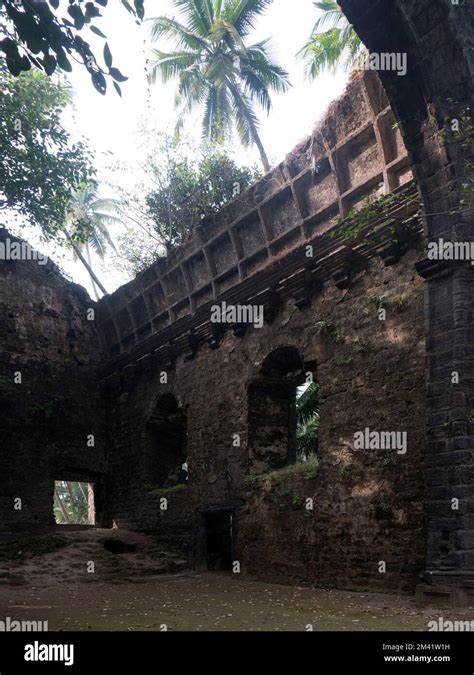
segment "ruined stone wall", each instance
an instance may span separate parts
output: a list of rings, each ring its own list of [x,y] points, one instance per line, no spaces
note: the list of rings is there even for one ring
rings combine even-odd
[[[408,62],[407,74],[403,78],[388,70],[379,74],[399,122],[421,198],[424,227],[428,241],[474,243],[473,164],[474,149],[472,103],[474,99],[474,53],[472,47],[474,28],[474,14],[471,2],[454,3],[447,0],[376,0],[369,5],[365,0],[340,0],[341,7],[365,44],[373,52],[406,53]],[[474,268],[469,261],[424,260],[417,266],[427,283],[427,301],[425,309],[427,344],[427,401],[425,421],[428,429],[428,442],[426,450],[426,474],[429,504],[429,537],[427,571],[436,587],[426,584],[419,589],[421,596],[445,597],[455,602],[472,603],[472,582],[474,574],[474,426],[471,420],[474,398],[474,342],[472,338],[473,317],[469,297],[474,281]],[[453,382],[452,373],[460,373],[459,380]]]
[[[210,336],[206,324],[209,303],[218,298],[231,297],[233,290],[240,301],[278,283],[278,277],[255,284],[255,276],[264,270],[275,272],[277,262],[292,252],[301,252],[303,243],[315,242],[314,265],[331,252],[331,274],[338,272],[345,262],[345,252],[326,233],[336,222],[361,206],[366,199],[406,188],[412,179],[409,162],[399,129],[377,75],[368,71],[352,79],[344,95],[333,103],[322,123],[281,164],[214,216],[203,221],[186,242],[115,293],[100,302],[98,321],[112,370],[165,346],[171,339],[175,346],[191,328],[194,341],[207,341]]]
[[[94,321],[87,321],[86,311],[94,306],[84,289],[64,279],[53,262],[42,265],[34,260],[0,260],[0,395],[1,401],[0,506],[1,532],[44,528],[53,524],[53,480],[82,480],[101,482],[105,469],[103,434],[100,424],[101,412],[96,373],[101,356]],[[4,229],[0,229],[0,242],[19,242]],[[87,434],[96,434],[96,447],[87,447]],[[21,499],[21,510],[13,508],[16,497]],[[101,506],[99,497],[99,518]]]
[[[420,421],[425,405],[424,367],[423,286],[413,268],[422,247],[406,255],[398,265],[388,268],[377,262],[345,292],[330,284],[302,316],[291,314],[291,308],[275,328],[275,337],[301,346],[306,358],[317,361],[316,374],[322,393],[319,441],[320,464],[316,478],[301,465],[299,471],[288,474],[284,469],[259,478],[253,486],[239,521],[239,552],[246,572],[259,578],[298,582],[305,579],[326,587],[412,591],[424,562],[427,532],[426,525],[423,465],[425,433]],[[406,430],[408,442],[406,455],[391,450],[357,450],[354,446],[354,431],[365,430]],[[329,331],[318,332],[321,320],[334,325]],[[387,310],[387,322],[380,321],[378,311],[383,306]],[[307,498],[313,499],[312,509],[306,510]]]
[[[354,78],[342,98],[334,103],[322,123],[284,162],[211,221],[205,221],[184,245],[99,304],[99,327],[108,359],[101,371],[102,396],[109,401],[109,507],[117,526],[154,530],[165,536],[185,536],[196,552],[198,565],[203,546],[202,513],[211,508],[235,508],[236,554],[244,574],[283,581],[309,580],[316,583],[360,588],[372,583],[388,590],[413,588],[423,562],[426,539],[422,466],[423,449],[424,369],[423,283],[414,270],[423,245],[408,160],[397,126],[377,77],[370,72]],[[289,431],[275,421],[285,408],[285,389],[275,393],[257,385],[265,359],[277,348],[293,348],[321,385],[322,399],[319,470],[309,477],[303,465],[288,464],[279,449],[287,442]],[[395,430],[408,432],[407,455],[387,451],[355,453],[351,446],[355,432],[367,428],[380,431]],[[188,482],[155,480],[160,473],[149,468],[154,456],[168,466],[168,449],[178,435],[178,425],[186,425]],[[226,327],[209,321],[215,301],[263,306],[265,320],[262,328],[248,328],[237,321]],[[391,192],[394,196],[385,212],[366,224],[353,240],[341,233],[340,218],[347,219],[372,197]],[[163,421],[162,402],[174,397],[176,410]],[[301,508],[303,499],[314,498],[312,514]],[[387,321],[379,321],[380,302],[387,309]],[[385,574],[378,572],[381,560],[388,566]],[[263,453],[254,447],[259,444],[269,446]],[[258,399],[259,391],[267,391],[267,398]]]
[[[423,285],[413,268],[420,251],[411,250],[398,265],[387,267],[378,259],[345,290],[337,288],[332,281],[301,311],[290,301],[281,308],[273,323],[249,330],[244,338],[227,333],[217,352],[203,347],[191,361],[180,355],[173,368],[122,374],[110,416],[114,443],[110,471],[113,518],[119,526],[158,530],[161,534],[188,535],[199,550],[200,510],[213,506],[235,505],[239,507],[236,559],[240,560],[243,574],[281,581],[311,580],[316,583],[356,588],[373,587],[412,590],[422,565],[426,541],[422,460],[425,440],[423,424],[424,387]],[[307,477],[303,464],[295,470],[258,473],[249,456],[249,387],[256,377],[266,356],[278,347],[296,346],[307,365],[311,363],[322,392],[320,443],[321,464],[315,477]],[[189,479],[186,485],[164,490],[146,481],[144,461],[148,423],[158,400],[167,393],[174,394],[187,417]],[[392,451],[353,451],[353,433],[366,427],[375,430],[407,430],[408,443],[406,456]],[[378,304],[383,296],[388,321],[379,321]],[[314,498],[314,511],[306,512],[302,499]],[[379,574],[379,561],[387,562],[387,574]],[[159,509],[162,497],[168,499],[167,510]],[[163,371],[169,374],[168,383],[159,382]],[[240,446],[235,447],[234,434],[239,434]]]
[[[407,73],[381,72],[384,89],[373,72],[352,80],[347,93],[333,105],[325,121],[282,164],[211,219],[204,220],[187,242],[98,305],[99,332],[105,360],[100,366],[101,399],[107,402],[108,494],[110,513],[118,524],[186,536],[199,547],[202,509],[220,504],[239,508],[236,555],[245,573],[284,580],[307,579],[332,586],[409,588],[422,565],[447,587],[433,587],[437,598],[466,582],[466,593],[474,575],[474,449],[473,266],[465,262],[424,260],[412,173],[416,179],[425,240],[473,241],[473,209],[466,202],[466,187],[472,183],[472,138],[465,127],[454,138],[449,131],[453,118],[469,126],[474,89],[472,41],[474,14],[467,5],[440,0],[340,0],[343,9],[370,51],[407,54]],[[96,410],[90,365],[95,368],[98,350],[92,328],[74,319],[74,333],[84,331],[79,344],[71,344],[68,334],[71,317],[79,317],[84,306],[75,289],[37,271],[26,274],[2,264],[2,298],[8,317],[2,329],[1,373],[8,378],[16,361],[31,365],[34,394],[43,402],[54,391],[62,392],[74,375],[84,388],[72,405],[58,427],[56,416],[33,424],[30,410],[2,384],[3,406],[15,406],[4,418],[5,453],[1,469],[7,488],[1,493],[8,526],[20,525],[10,518],[11,494],[21,486],[27,490],[28,517],[50,518],[51,512],[40,488],[50,486],[50,466],[67,466],[59,457],[67,444],[71,461],[102,472],[100,450],[94,460],[77,441],[77,430]],[[255,469],[249,429],[256,415],[248,407],[249,390],[269,353],[278,346],[296,347],[308,368],[314,369],[323,390],[319,474]],[[166,487],[153,483],[163,475],[153,461],[158,428],[173,445],[186,424],[189,482]],[[408,430],[407,455],[353,453],[348,443],[352,434],[363,426]],[[247,330],[237,323],[225,330],[210,323],[210,304],[219,301],[263,304],[266,318],[264,328]],[[382,190],[395,196],[390,212],[372,222],[352,241],[340,235],[335,224]],[[375,304],[389,297],[387,322],[379,322]],[[175,396],[176,411],[167,400],[165,417],[160,402],[163,393]],[[54,329],[47,320],[51,297],[57,314]],[[48,437],[52,428],[54,438],[69,437],[59,450]],[[306,497],[314,498],[313,514],[301,509]],[[414,263],[425,281],[424,325],[422,281],[413,274]],[[22,317],[35,340],[25,340]],[[399,196],[412,201],[411,209],[398,203]],[[42,332],[52,335],[49,346],[41,342]],[[427,490],[425,522],[422,470]],[[167,460],[166,476],[177,471]],[[57,342],[63,355],[49,352]],[[54,378],[41,372],[54,366]],[[159,509],[166,495],[168,510]],[[426,372],[422,372],[426,342]],[[315,249],[308,258],[306,244]]]

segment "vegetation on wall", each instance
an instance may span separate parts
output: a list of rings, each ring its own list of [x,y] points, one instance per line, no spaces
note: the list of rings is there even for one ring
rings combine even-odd
[[[130,188],[122,189],[117,185],[116,190],[120,196],[118,211],[126,227],[125,233],[118,238],[120,250],[120,262],[127,272],[135,274],[147,268],[159,257],[166,253],[166,247],[181,243],[203,219],[218,212],[230,201],[239,199],[241,193],[262,175],[256,166],[239,166],[234,158],[231,146],[211,143],[197,143],[184,136],[177,138],[167,133],[159,132],[147,127],[143,129],[142,138],[148,150],[146,159],[140,167],[140,181]],[[129,171],[128,167],[124,167],[124,171]]]
[[[336,228],[330,234],[331,237],[340,236],[354,240],[358,238],[364,230],[375,222],[385,219],[389,220],[395,210],[405,207],[409,207],[418,200],[418,197],[402,192],[398,193],[391,193],[380,196],[368,196],[361,202],[363,207],[352,208],[346,216],[338,219]],[[395,228],[392,227],[393,240],[397,241]]]
[[[448,106],[452,109],[452,113],[444,116],[441,134],[444,143],[456,153],[456,145],[462,154],[467,156],[464,160],[464,174],[461,186],[461,195],[459,207],[450,211],[451,216],[457,213],[470,212],[474,211],[474,161],[472,157],[472,152],[474,141],[474,119],[472,111],[472,106],[464,106],[457,101],[451,99],[447,99]]]

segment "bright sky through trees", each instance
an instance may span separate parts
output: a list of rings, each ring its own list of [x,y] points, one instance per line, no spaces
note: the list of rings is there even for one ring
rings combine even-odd
[[[131,165],[131,173],[140,154],[136,132],[141,117],[147,113],[160,128],[173,128],[176,120],[174,105],[174,84],[148,86],[146,74],[146,59],[149,54],[149,24],[145,21],[142,26],[135,25],[129,14],[118,3],[110,2],[101,21],[96,23],[106,35],[117,67],[130,79],[122,85],[123,98],[119,98],[111,88],[106,96],[101,96],[92,88],[89,75],[83,68],[75,67],[69,78],[74,90],[75,113],[74,120],[67,120],[67,125],[91,140],[90,144],[97,154],[98,179],[106,181],[112,177],[106,167],[116,159]],[[268,117],[260,115],[260,129],[262,141],[272,163],[278,163],[302,139],[309,134],[331,101],[342,93],[348,75],[342,71],[335,76],[325,75],[311,84],[304,79],[304,64],[294,57],[307,40],[318,15],[311,0],[275,0],[259,22],[254,34],[249,39],[252,43],[268,37],[272,39],[272,57],[289,72],[293,87],[288,93],[272,96],[273,110]],[[73,263],[69,252],[62,252],[61,263],[65,270],[91,293],[90,282],[86,273],[78,263]],[[145,4],[147,17],[173,13],[171,0],[149,0]],[[245,151],[236,141],[236,160],[250,164],[259,161],[258,150]],[[185,131],[199,136],[201,130],[200,117],[197,113],[185,122]],[[126,280],[117,276],[106,275],[103,279],[109,292]],[[98,52],[103,48],[103,39],[90,40]],[[36,244],[34,233],[25,232],[32,243]],[[52,252],[42,243],[40,249],[46,253]],[[103,192],[102,197],[112,196]],[[58,257],[55,251],[51,258]]]

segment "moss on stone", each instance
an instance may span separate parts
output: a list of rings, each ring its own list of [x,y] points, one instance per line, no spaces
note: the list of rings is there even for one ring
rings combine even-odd
[[[150,491],[150,495],[162,497],[165,497],[169,495],[181,492],[185,490],[187,486],[183,483],[177,485],[169,487],[160,488],[156,488]]]

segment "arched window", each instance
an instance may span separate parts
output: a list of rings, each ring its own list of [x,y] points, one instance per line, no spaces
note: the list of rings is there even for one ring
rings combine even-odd
[[[172,394],[164,394],[158,401],[148,423],[147,433],[148,441],[146,450],[145,467],[148,480],[154,485],[162,487],[170,487],[187,481],[187,419],[184,411],[180,408],[176,399]]]
[[[251,473],[260,473],[285,466],[296,461],[297,457],[297,408],[296,404],[298,389],[307,382],[304,360],[296,347],[281,347],[271,352],[264,360],[258,376],[249,384],[248,397],[248,442]]]

